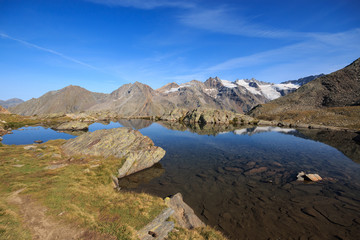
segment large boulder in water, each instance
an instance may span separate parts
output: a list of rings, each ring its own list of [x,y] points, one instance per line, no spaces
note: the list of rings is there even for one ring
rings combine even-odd
[[[126,160],[122,167],[118,171],[118,178],[120,178],[150,167],[161,160],[165,154],[165,150],[154,145],[153,141],[149,138],[143,135],[138,131],[127,128],[114,128],[116,129],[100,130],[86,133],[74,139],[68,140],[63,146],[64,153],[68,155],[76,155],[81,154],[95,156],[105,156],[103,157],[114,156],[120,158],[126,158]]]

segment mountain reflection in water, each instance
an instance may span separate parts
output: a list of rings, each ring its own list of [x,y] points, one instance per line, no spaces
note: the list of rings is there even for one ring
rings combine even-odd
[[[124,126],[139,130],[142,134],[150,137],[156,145],[166,149],[166,155],[159,163],[153,167],[121,179],[120,184],[123,189],[148,193],[163,197],[181,192],[185,200],[205,223],[216,227],[222,231],[231,239],[358,239],[360,232],[360,144],[353,140],[360,136],[356,133],[306,129],[294,129],[274,127],[252,127],[213,124],[201,125],[188,125],[171,122],[152,122],[148,120],[135,119],[116,122],[96,123],[89,126],[89,131],[113,128]],[[40,127],[33,128],[29,127],[25,131],[13,130],[14,134],[4,136],[3,144],[30,144],[35,140],[45,140],[76,137]],[[301,171],[308,173],[317,173],[325,180],[317,183],[296,182],[296,175]]]
[[[325,239],[357,239],[360,233],[360,165],[356,163],[360,146],[353,140],[355,133],[324,131],[303,129],[299,130],[275,127],[259,127],[241,128],[237,126],[215,125],[185,125],[177,123],[160,122],[140,131],[145,135],[149,136],[157,145],[162,147],[168,152],[160,163],[165,170],[162,174],[144,182],[139,182],[143,173],[134,174],[131,178],[137,179],[135,187],[130,179],[123,179],[123,188],[141,192],[147,192],[161,197],[165,197],[180,192],[184,195],[184,199],[204,222],[220,229],[231,239],[298,239],[302,238]],[[317,183],[296,182],[296,176],[301,170],[310,173],[319,173],[325,180]],[[330,146],[335,146],[349,158]],[[159,124],[167,128],[161,128]]]

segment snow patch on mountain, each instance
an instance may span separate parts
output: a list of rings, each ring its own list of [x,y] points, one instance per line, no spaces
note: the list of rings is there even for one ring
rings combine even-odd
[[[168,93],[177,92],[180,88],[191,87],[191,84],[183,84],[178,87],[176,88],[171,88],[171,89],[164,92],[164,93]]]
[[[229,88],[233,88],[237,87],[237,85],[227,80],[221,80],[221,82],[225,87]]]

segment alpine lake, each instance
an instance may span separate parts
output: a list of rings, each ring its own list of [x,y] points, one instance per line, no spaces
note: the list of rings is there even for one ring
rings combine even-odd
[[[116,122],[96,123],[89,126],[89,131],[121,127],[130,127],[151,138],[155,144],[166,150],[166,155],[160,162],[148,169],[121,179],[119,183],[122,191],[146,192],[163,198],[181,192],[185,201],[206,224],[213,226],[224,233],[229,239],[359,239],[360,235],[360,144],[353,139],[358,137],[358,133],[307,129],[294,129],[274,127],[257,127],[245,128],[240,126],[210,125],[186,125],[168,122],[152,122],[147,120],[133,119]],[[38,126],[18,129],[3,137],[2,144],[32,144],[35,140],[70,139],[82,132],[60,132]],[[297,181],[297,176],[300,171],[319,174],[323,179],[317,182],[305,181]]]

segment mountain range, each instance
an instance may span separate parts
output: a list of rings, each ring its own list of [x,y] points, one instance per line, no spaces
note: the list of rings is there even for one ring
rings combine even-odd
[[[170,83],[162,87],[155,90],[148,85],[137,82],[130,84],[126,84],[109,94],[99,93],[89,91],[81,87],[71,85],[56,91],[51,91],[38,98],[34,98],[11,108],[10,111],[17,114],[26,115],[57,113],[71,113],[83,111],[95,112],[110,111],[122,116],[160,116],[176,108],[190,109],[199,108],[208,108],[226,110],[242,113],[246,113],[255,106],[286,95],[294,91],[304,84],[303,79],[277,84],[262,82],[255,79],[241,79],[233,82],[216,77],[208,79],[204,82],[193,80],[184,84]],[[314,79],[320,75],[307,77],[307,79]]]
[[[3,108],[8,108],[13,107],[19,104],[25,102],[21,99],[17,98],[11,98],[13,99],[4,100],[0,100],[0,106],[5,107]]]

